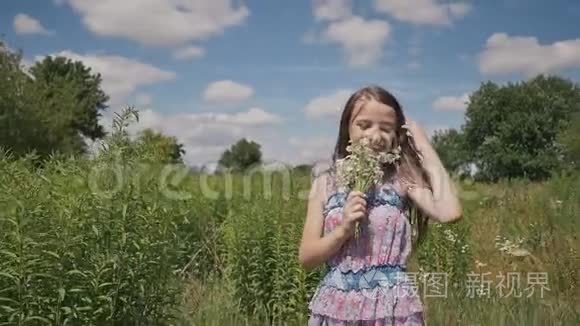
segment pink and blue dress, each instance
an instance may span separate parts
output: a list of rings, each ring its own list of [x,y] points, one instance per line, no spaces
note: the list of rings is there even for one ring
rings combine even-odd
[[[351,238],[345,242],[338,252],[326,262],[329,270],[318,286],[309,304],[309,326],[384,325],[425,325],[423,306],[416,285],[407,274],[407,261],[411,251],[411,227],[407,214],[407,198],[401,194],[401,188],[398,182],[390,180],[367,193],[368,220],[361,225],[361,233],[358,239]],[[342,222],[342,212],[348,193],[335,187],[333,179],[330,175],[327,179],[327,198],[323,211],[325,236]]]

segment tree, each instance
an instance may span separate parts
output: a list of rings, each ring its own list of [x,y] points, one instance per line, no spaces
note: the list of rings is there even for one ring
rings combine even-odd
[[[471,95],[466,114],[466,122],[463,128],[466,149],[476,162],[483,178],[491,181],[503,178],[527,177],[534,180],[546,178],[567,163],[561,160],[562,156],[556,137],[574,112],[580,112],[580,88],[570,81],[558,77],[541,75],[527,81],[508,84],[502,87],[492,82],[483,83],[480,88]]]
[[[18,157],[33,151],[40,155],[47,155],[53,150],[56,145],[49,136],[51,131],[47,124],[43,122],[38,110],[36,110],[33,102],[28,95],[32,81],[29,76],[25,74],[21,63],[22,55],[20,52],[15,52],[8,48],[4,43],[0,42],[0,146],[10,150],[14,157]]]
[[[299,164],[293,167],[293,171],[299,174],[307,174],[311,172],[313,168],[313,164]]]
[[[467,172],[467,170],[469,163],[468,155],[464,141],[464,137],[462,133],[456,129],[448,129],[435,131],[431,141],[440,158],[446,169],[453,173],[457,173],[459,174]]]
[[[42,108],[48,116],[55,117],[54,122],[57,127],[72,129],[93,140],[101,138],[105,135],[104,128],[98,123],[102,111],[106,109],[109,98],[101,88],[102,80],[100,74],[93,74],[90,68],[84,66],[82,62],[62,57],[52,57],[48,56],[33,66],[30,71],[34,79],[34,94],[44,106]]]
[[[570,167],[568,168],[575,169],[580,168],[580,113],[575,113],[569,123],[567,128],[564,129],[558,136],[558,142],[564,147],[563,154],[567,162],[570,162]]]
[[[148,128],[140,132],[136,142],[144,148],[147,156],[154,159],[155,161],[163,163],[183,163],[183,155],[185,154],[184,145],[178,142],[175,137],[165,135]]]
[[[222,168],[237,170],[245,170],[254,165],[262,162],[261,146],[257,143],[253,141],[249,141],[244,138],[233,145],[227,150],[223,152],[219,161],[218,165]]]
[[[63,57],[54,58],[48,57],[37,63],[26,73],[21,63],[21,52],[16,53],[0,42],[0,145],[7,148],[17,157],[33,151],[42,157],[58,152],[62,154],[79,154],[87,152],[84,137],[94,140],[105,135],[104,129],[98,122],[102,110],[106,108],[108,97],[100,88],[101,76],[93,73],[80,62],[74,62]]]

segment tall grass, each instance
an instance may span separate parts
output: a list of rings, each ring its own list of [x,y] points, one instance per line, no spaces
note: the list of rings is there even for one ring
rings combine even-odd
[[[107,141],[105,151],[93,158],[56,158],[38,166],[31,157],[13,161],[6,152],[0,152],[0,325],[304,325],[308,317],[307,304],[325,271],[324,266],[306,273],[297,262],[297,253],[305,216],[310,176],[289,170],[275,173],[259,170],[244,174],[205,175],[188,173],[182,166],[160,164],[154,150],[132,144],[126,134],[129,112],[115,120],[116,131]],[[507,182],[491,185],[460,183],[465,212],[463,221],[448,225],[430,225],[429,236],[411,257],[411,272],[416,272],[430,325],[579,325],[580,295],[578,281],[580,266],[579,248],[580,176],[558,176],[545,183]],[[522,273],[521,287],[526,286],[525,272],[546,272],[548,289],[542,297],[504,297],[497,289],[497,276],[509,272]],[[433,275],[445,275],[446,295],[442,297],[428,296],[428,282]],[[484,273],[492,282],[489,293],[474,292],[468,280]]]
[[[0,163],[0,325],[63,325],[67,324],[98,325],[160,324],[172,319],[184,287],[178,276],[194,253],[201,252],[199,257],[205,259],[209,264],[190,266],[189,272],[201,275],[214,266],[210,250],[200,250],[208,230],[211,202],[196,196],[197,208],[191,202],[169,198],[159,186],[155,164],[130,151],[136,148],[122,148],[124,139],[121,119],[116,135],[110,141],[108,150],[93,160],[74,158],[46,161],[39,167],[28,159],[11,160],[6,153]]]
[[[461,183],[465,217],[460,222],[447,225],[430,225],[429,236],[411,257],[411,272],[417,273],[429,324],[437,325],[576,325],[580,320],[580,295],[577,285],[580,267],[577,217],[579,212],[579,176],[561,176],[544,183],[506,182],[492,185]],[[229,293],[201,305],[190,321],[197,325],[226,324],[231,320],[241,324],[254,325],[304,325],[307,318],[306,306],[315,286],[325,271],[321,268],[307,275],[296,264],[296,254],[305,211],[305,200],[280,200],[244,202],[232,210],[224,224],[228,271],[219,282],[199,285],[211,293]],[[445,275],[445,296],[429,287],[430,276]],[[507,273],[519,273],[520,283],[515,285],[500,283]],[[527,278],[530,273],[546,273],[546,284],[533,284],[533,279]],[[510,286],[521,293],[519,297],[507,293]],[[302,189],[308,186],[308,182],[302,181]],[[485,281],[491,282],[486,292]],[[295,293],[306,293],[305,298]],[[540,296],[541,286],[546,288]],[[509,247],[506,240],[512,241]]]
[[[471,278],[491,282],[489,291],[468,296],[470,288],[466,279],[459,295],[443,300],[436,298],[426,298],[430,319],[434,324],[457,325],[576,325],[580,323],[580,291],[578,287],[580,264],[578,253],[580,242],[577,236],[580,230],[577,220],[580,210],[579,190],[580,176],[556,176],[550,181],[541,183],[519,182],[505,182],[493,185],[477,185],[477,190],[481,195],[478,200],[465,201],[466,219],[463,223],[470,226],[469,240],[474,260],[470,267]],[[518,276],[520,283],[513,286],[521,295],[509,294],[505,288],[501,293],[502,279],[508,272]],[[546,282],[534,282],[533,273],[541,273],[546,276]],[[543,294],[539,291],[545,286]]]

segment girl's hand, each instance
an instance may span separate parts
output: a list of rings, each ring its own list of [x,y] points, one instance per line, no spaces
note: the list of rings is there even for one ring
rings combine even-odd
[[[429,139],[425,131],[413,120],[406,118],[406,124],[401,127],[407,130],[406,132],[408,137],[415,149],[422,161],[424,151],[429,148],[430,144]]]
[[[351,237],[354,233],[356,229],[356,223],[359,222],[359,223],[367,217],[367,204],[363,193],[359,191],[351,191],[348,196],[345,205],[343,209],[343,220],[341,224],[346,233],[348,237]]]

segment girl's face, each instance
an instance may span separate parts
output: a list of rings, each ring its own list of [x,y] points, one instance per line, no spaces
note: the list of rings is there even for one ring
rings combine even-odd
[[[375,151],[380,152],[390,151],[395,146],[396,132],[396,114],[394,109],[387,105],[373,99],[359,102],[354,108],[349,129],[350,137],[354,142],[364,137],[369,139],[372,147]]]

